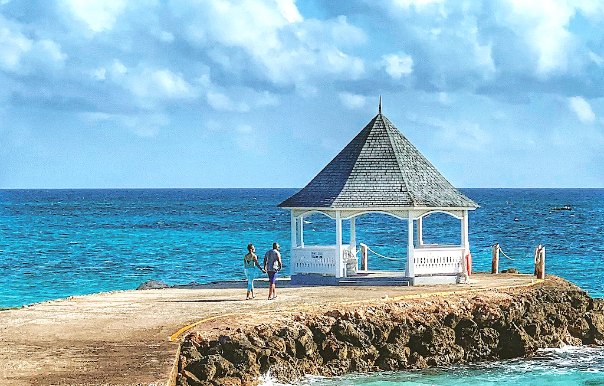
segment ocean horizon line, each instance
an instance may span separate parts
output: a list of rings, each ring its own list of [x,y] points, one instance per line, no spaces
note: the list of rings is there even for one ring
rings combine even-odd
[[[267,190],[288,190],[301,189],[304,187],[77,187],[75,188],[0,188],[0,191],[74,191],[78,190],[82,191],[91,190],[110,190],[114,191],[121,190],[128,190],[132,191],[139,190],[256,190],[260,189]],[[604,190],[604,187],[456,187],[459,189],[472,189],[476,190],[480,189],[489,190]]]

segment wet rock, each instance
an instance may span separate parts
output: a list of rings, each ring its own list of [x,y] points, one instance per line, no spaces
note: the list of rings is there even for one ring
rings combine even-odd
[[[137,290],[162,289],[165,288],[170,288],[171,286],[163,282],[155,280],[149,280],[137,286]]]
[[[392,343],[384,343],[379,349],[380,357],[377,359],[376,364],[381,370],[392,371],[405,368],[408,366],[409,357],[411,353],[411,348]]]
[[[589,343],[602,344],[601,342],[604,340],[604,314],[596,312],[594,307],[594,311],[588,312],[585,318],[588,323],[590,327],[590,336]]]

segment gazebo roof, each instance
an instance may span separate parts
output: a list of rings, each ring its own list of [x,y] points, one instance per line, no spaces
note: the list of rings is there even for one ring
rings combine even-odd
[[[362,208],[372,209],[387,208],[455,208],[476,209],[478,205],[460,192],[421,154],[381,112],[381,104],[380,111],[358,135],[320,172],[302,189],[277,206],[284,208],[327,208],[331,209]]]

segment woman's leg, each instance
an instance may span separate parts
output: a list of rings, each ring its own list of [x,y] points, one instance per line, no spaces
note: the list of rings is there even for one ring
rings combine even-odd
[[[249,268],[246,268],[245,270],[245,274],[248,282],[247,289],[247,295],[246,299],[250,299],[250,295],[253,290],[253,282],[254,278],[253,276],[253,272],[251,272]]]

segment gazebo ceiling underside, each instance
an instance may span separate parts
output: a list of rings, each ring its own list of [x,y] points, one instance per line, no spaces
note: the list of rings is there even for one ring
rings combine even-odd
[[[458,191],[400,132],[381,112],[305,187],[278,206],[298,212],[319,211],[331,216],[332,211],[339,210],[347,217],[354,217],[354,213],[384,212],[401,218],[413,210],[413,218],[432,211],[442,211],[457,217],[459,210],[472,210],[478,207],[476,203]]]

